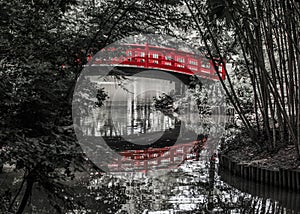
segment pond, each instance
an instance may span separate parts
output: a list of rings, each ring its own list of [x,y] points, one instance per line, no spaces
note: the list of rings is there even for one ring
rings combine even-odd
[[[296,192],[292,192],[251,182],[241,178],[235,177],[225,172],[218,171],[218,161],[201,161],[188,160],[179,167],[163,175],[130,179],[117,178],[111,174],[91,175],[89,182],[76,185],[73,190],[77,193],[77,199],[86,206],[86,209],[77,209],[66,211],[62,205],[63,213],[127,213],[132,214],[136,213],[161,214],[184,213],[300,213],[300,194]],[[57,211],[50,204],[46,193],[41,189],[35,188],[32,194],[31,205],[27,207],[25,213],[56,213]],[[6,174],[0,174],[0,181],[3,185],[6,181],[4,179],[8,178]]]
[[[163,175],[155,177],[144,177],[128,180],[115,180],[110,176],[106,175],[97,182],[93,181],[93,186],[97,183],[103,185],[104,179],[108,182],[107,186],[113,187],[115,182],[124,189],[126,200],[120,202],[118,210],[114,210],[115,213],[211,213],[296,213],[300,212],[300,208],[299,204],[300,194],[295,192],[290,192],[272,187],[269,187],[244,180],[230,175],[225,172],[218,172],[217,161],[199,161],[189,160],[181,166]],[[118,198],[116,194],[113,198]],[[118,199],[114,202],[118,203]]]
[[[300,213],[300,194],[295,192],[289,192],[283,189],[271,188],[241,179],[224,172],[219,171],[217,158],[218,146],[226,125],[231,119],[226,113],[226,109],[220,93],[220,87],[213,83],[206,84],[206,89],[196,93],[183,83],[173,78],[152,78],[140,76],[126,77],[122,84],[115,82],[113,78],[107,78],[102,81],[94,77],[90,77],[105,90],[109,97],[99,109],[80,106],[82,102],[78,101],[79,105],[75,112],[75,122],[78,128],[76,132],[79,142],[85,155],[101,170],[85,175],[83,180],[79,175],[70,186],[71,195],[62,197],[66,202],[61,203],[58,197],[52,194],[51,200],[44,189],[35,186],[31,199],[31,205],[26,208],[26,213],[116,213],[143,214],[201,213]],[[202,142],[198,157],[194,149],[196,142]],[[5,174],[0,175],[0,183],[5,183]],[[14,180],[15,185],[20,184],[21,178]],[[75,205],[70,209],[67,202]],[[204,143],[204,135],[209,137]]]
[[[141,76],[128,77],[118,84],[111,78],[106,77],[105,81],[91,76],[91,80],[103,87],[109,97],[101,109],[94,109],[87,115],[79,115],[78,124],[81,128],[79,138],[81,145],[89,158],[99,167],[107,173],[100,174],[94,173],[84,186],[76,186],[78,198],[87,206],[86,213],[210,213],[281,213],[300,212],[298,203],[300,194],[266,187],[240,179],[219,171],[216,156],[220,139],[224,130],[225,124],[231,120],[226,113],[220,86],[212,82],[204,84],[206,89],[196,93],[186,85],[174,78],[152,78]],[[195,142],[201,134],[208,134],[208,141],[201,147],[200,160],[196,161],[193,149]]]

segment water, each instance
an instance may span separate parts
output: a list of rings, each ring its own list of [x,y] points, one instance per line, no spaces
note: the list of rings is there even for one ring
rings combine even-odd
[[[82,186],[76,186],[78,198],[88,206],[86,213],[143,213],[147,214],[162,213],[274,213],[300,213],[299,203],[299,193],[263,186],[234,177],[218,170],[218,160],[211,161],[212,154],[217,153],[219,137],[230,118],[225,115],[222,103],[208,114],[204,115],[195,108],[197,101],[192,99],[194,94],[188,92],[187,87],[173,80],[134,77],[123,84],[123,88],[118,87],[112,80],[103,82],[110,98],[100,110],[95,110],[91,117],[86,117],[81,120],[82,132],[87,136],[91,136],[115,139],[121,136],[123,140],[111,143],[110,149],[120,155],[108,167],[111,173],[100,175],[95,175]],[[180,120],[180,143],[166,147],[160,143],[151,145],[151,151],[143,147],[146,140],[150,138],[156,142],[162,134],[169,130],[175,130],[177,120]],[[195,155],[191,153],[193,142],[200,133],[210,134],[208,140],[201,152],[199,161],[195,161]],[[174,102],[170,112],[155,108],[154,97],[159,98],[163,92],[170,95]],[[212,92],[207,100],[218,100],[219,95],[213,96],[218,93]],[[218,101],[206,101],[213,106]],[[130,142],[129,146],[124,146],[124,142]],[[158,155],[150,157],[151,153]],[[158,154],[159,149],[164,151]],[[173,111],[178,107],[178,111]]]
[[[52,195],[52,200],[48,199],[47,191],[36,185],[32,194],[31,205],[26,208],[26,213],[54,213],[59,211],[63,213],[121,213],[138,214],[205,213],[300,213],[300,194],[272,187],[267,187],[244,180],[219,171],[218,166],[218,159],[212,159],[212,155],[217,153],[219,139],[226,123],[231,119],[224,114],[224,107],[215,105],[208,115],[199,114],[199,109],[195,108],[197,101],[191,99],[193,95],[187,91],[187,87],[173,80],[134,77],[120,88],[111,79],[101,82],[105,87],[110,98],[101,109],[94,109],[78,121],[83,136],[96,139],[104,138],[107,145],[91,145],[105,153],[109,152],[114,154],[112,158],[107,161],[103,159],[99,162],[106,164],[107,173],[78,174],[73,183],[66,183],[71,196],[61,190],[58,195],[63,196],[59,199],[56,195]],[[208,140],[201,152],[199,161],[195,161],[195,155],[191,151],[198,134],[209,134]],[[170,95],[174,102],[165,106],[165,109],[158,109],[153,101],[154,97],[159,98],[163,92]],[[21,181],[21,177],[12,184],[7,183],[6,176],[0,174],[0,183],[17,187]],[[214,99],[213,94],[219,95],[212,92],[209,98]],[[175,132],[180,125],[180,133]],[[216,101],[207,103],[216,104]],[[172,142],[175,137],[176,143]]]
[[[137,213],[159,214],[182,213],[300,213],[300,194],[296,192],[290,192],[285,190],[254,183],[241,178],[238,178],[226,173],[218,171],[217,162],[211,164],[207,162],[189,160],[178,168],[164,175],[160,176],[129,180],[119,179],[107,174],[103,175],[91,175],[89,180],[73,186],[72,190],[77,196],[74,201],[78,200],[86,206],[86,209],[74,208],[75,213],[128,213],[132,214]],[[35,188],[32,194],[31,203],[27,208],[25,213],[57,213],[49,203],[47,195],[43,189]],[[3,180],[9,177],[5,174],[0,174],[0,179],[2,184],[9,180]],[[63,213],[73,213],[67,210],[66,204],[60,204]]]
[[[300,213],[299,200],[300,194],[295,192],[290,192],[272,187],[267,187],[222,173],[218,173],[217,162],[212,162],[192,161],[187,162],[177,169],[163,175],[155,177],[145,177],[138,179],[119,179],[107,174],[91,180],[88,189],[84,189],[82,185],[75,187],[80,195],[79,200],[87,206],[87,211],[77,209],[77,213],[128,213],[132,214],[137,213],[159,214],[184,213]]]

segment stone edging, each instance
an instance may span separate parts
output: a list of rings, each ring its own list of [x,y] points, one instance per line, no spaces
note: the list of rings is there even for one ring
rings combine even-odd
[[[245,164],[242,164],[232,160],[226,155],[219,154],[219,162],[220,168],[230,172],[234,175],[242,177],[250,181],[254,181],[259,183],[266,184],[272,186],[282,187],[291,190],[296,191],[300,191],[300,171],[283,169],[277,170],[264,169],[259,167]]]

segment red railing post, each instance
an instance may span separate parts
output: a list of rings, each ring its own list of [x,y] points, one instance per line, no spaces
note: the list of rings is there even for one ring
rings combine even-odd
[[[145,67],[148,68],[148,51],[149,53],[148,41],[145,46]]]

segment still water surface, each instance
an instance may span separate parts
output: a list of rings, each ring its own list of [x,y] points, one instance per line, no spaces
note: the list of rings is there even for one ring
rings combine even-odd
[[[285,190],[266,186],[247,181],[243,179],[234,177],[224,172],[218,172],[217,163],[213,162],[197,161],[190,160],[185,163],[177,169],[170,172],[164,175],[150,178],[144,177],[128,181],[123,181],[122,185],[116,180],[104,176],[101,180],[94,181],[90,184],[95,187],[104,180],[107,179],[109,187],[113,186],[115,181],[120,186],[125,187],[124,191],[126,199],[115,213],[210,213],[300,213],[300,194],[295,192],[289,192]]]
[[[110,174],[92,175],[88,182],[77,186],[78,197],[87,207],[86,213],[142,213],[146,214],[197,213],[300,213],[300,194],[258,184],[234,177],[218,170],[218,160],[212,161],[210,158],[212,153],[217,152],[217,144],[210,144],[210,139],[218,140],[217,134],[230,119],[224,114],[224,107],[217,105],[220,94],[212,92],[207,103],[214,107],[208,118],[202,116],[199,109],[195,108],[197,101],[193,100],[186,87],[179,84],[174,81],[158,80],[151,80],[146,78],[138,77],[123,85],[128,89],[116,89],[115,82],[105,82],[105,87],[111,100],[106,100],[104,107],[99,111],[93,111],[92,115],[81,120],[81,124],[84,128],[82,131],[84,135],[91,136],[112,138],[120,136],[127,140],[144,136],[151,136],[146,134],[163,132],[174,129],[177,120],[182,120],[179,138],[184,138],[182,133],[193,132],[196,136],[200,133],[210,134],[208,142],[201,152],[201,159],[197,162],[193,155],[186,150],[185,157],[179,160],[179,164],[171,170],[167,168],[161,174],[157,168],[151,168],[158,174],[149,176],[146,169],[140,173],[133,171],[134,176],[116,177]],[[165,112],[157,110],[152,98],[161,96],[163,92],[170,95],[173,99],[174,108],[180,109],[171,116]],[[118,146],[118,152],[125,152],[136,148]],[[176,154],[171,161],[175,162]],[[144,160],[143,165],[147,165]]]

